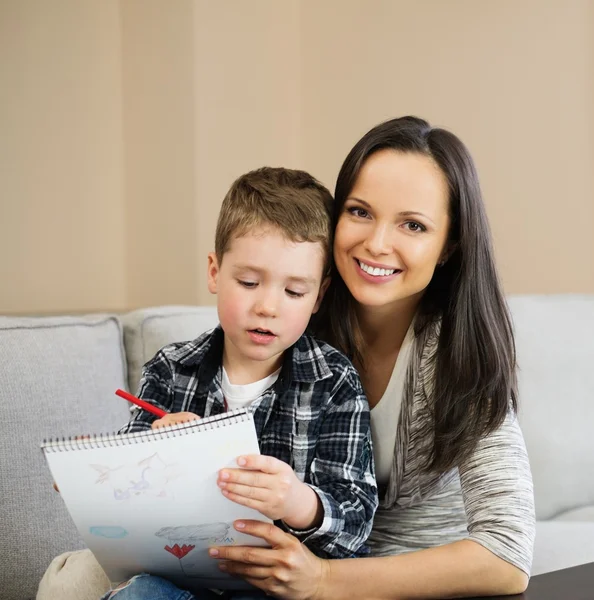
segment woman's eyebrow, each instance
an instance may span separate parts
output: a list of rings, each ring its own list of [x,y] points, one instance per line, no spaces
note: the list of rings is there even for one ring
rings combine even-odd
[[[429,216],[424,213],[416,211],[402,211],[398,214],[401,216],[407,217],[411,216],[419,216],[431,221],[431,223],[435,224],[433,220]]]
[[[348,196],[350,197],[347,197],[345,202],[350,200],[358,202],[366,206],[367,207],[371,208],[371,205],[365,201],[359,198],[352,196]]]

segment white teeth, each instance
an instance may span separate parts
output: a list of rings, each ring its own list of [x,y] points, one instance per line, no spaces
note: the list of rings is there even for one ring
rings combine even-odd
[[[391,275],[395,273],[396,269],[387,269],[375,268],[368,265],[358,260],[358,262],[362,270],[369,274],[373,276],[386,276]]]

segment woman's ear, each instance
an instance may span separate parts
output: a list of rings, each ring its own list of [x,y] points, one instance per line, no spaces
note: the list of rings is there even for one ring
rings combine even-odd
[[[437,264],[437,267],[441,267],[445,265],[445,264],[453,254],[457,247],[457,243],[448,243],[444,249]]]
[[[208,285],[208,289],[211,294],[217,294],[217,283],[219,271],[219,262],[215,252],[210,252],[208,255],[207,278]]]
[[[318,311],[324,296],[327,290],[331,280],[330,276],[326,276],[322,281],[314,307],[311,314],[315,314]]]

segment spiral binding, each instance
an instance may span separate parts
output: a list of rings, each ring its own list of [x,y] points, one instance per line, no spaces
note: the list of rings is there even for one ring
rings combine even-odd
[[[106,434],[96,434],[85,437],[77,436],[44,439],[41,448],[45,453],[92,449],[107,447],[131,445],[173,437],[178,437],[192,433],[225,427],[235,423],[253,420],[253,415],[249,409],[241,408],[224,413],[189,422],[182,423],[165,427],[155,430],[149,430],[125,434],[110,433]]]

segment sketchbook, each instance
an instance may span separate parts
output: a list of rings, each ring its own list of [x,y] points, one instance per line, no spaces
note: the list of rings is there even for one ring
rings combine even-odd
[[[250,588],[248,583],[219,571],[216,560],[208,557],[208,548],[213,545],[263,545],[262,540],[236,531],[231,524],[238,518],[270,521],[256,511],[232,502],[223,496],[216,483],[219,469],[226,467],[237,468],[236,459],[243,454],[260,454],[252,415],[246,408],[219,415],[160,429],[127,434],[98,435],[87,439],[71,438],[45,441],[41,446],[54,479],[79,533],[113,583],[118,583],[144,571],[165,577],[180,587],[192,591],[202,588],[236,589]]]

